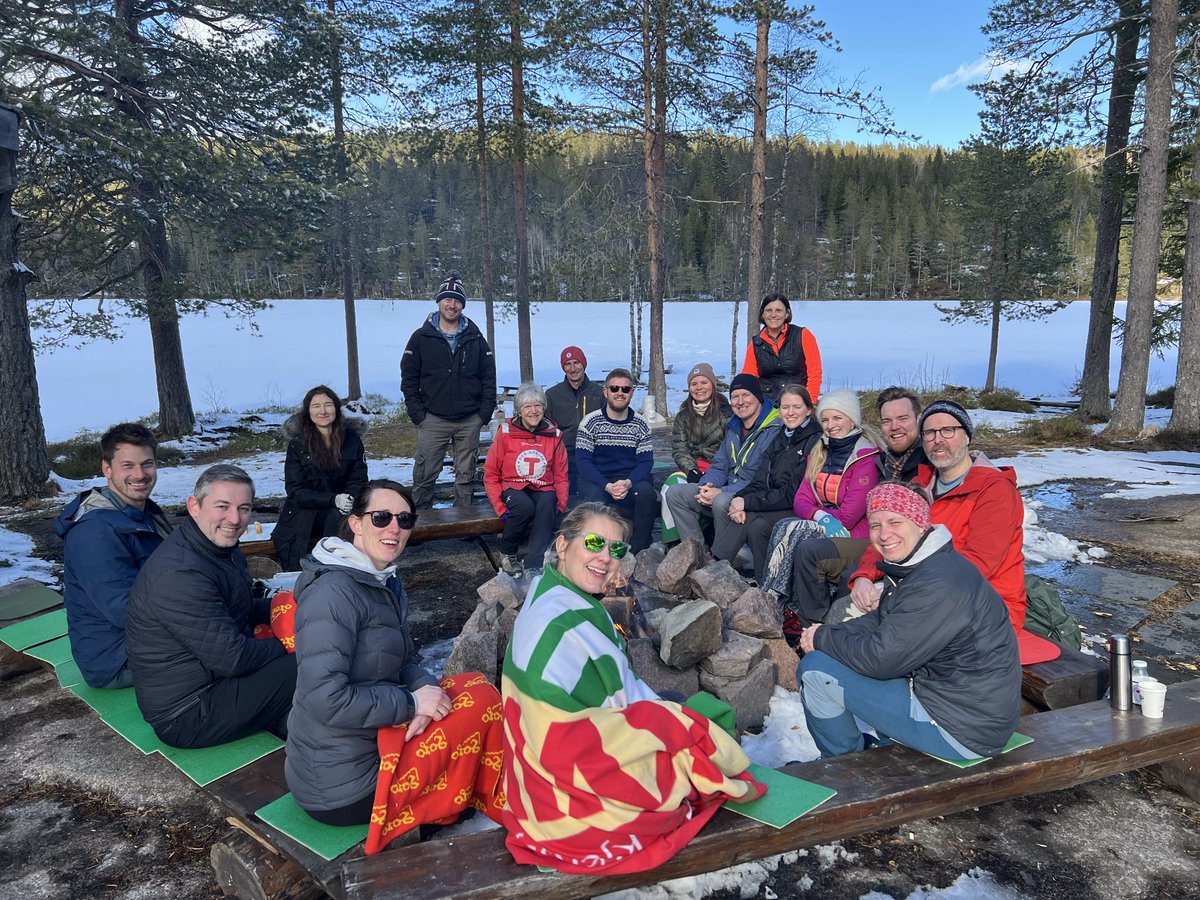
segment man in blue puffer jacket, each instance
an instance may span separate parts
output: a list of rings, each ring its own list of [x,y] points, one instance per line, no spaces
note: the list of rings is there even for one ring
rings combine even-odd
[[[125,650],[126,607],[134,580],[148,558],[172,529],[161,509],[149,498],[157,479],[156,440],[148,429],[137,423],[121,423],[101,436],[101,469],[107,484],[81,493],[66,508],[55,524],[55,532],[64,542],[64,599],[72,654],[87,684],[97,688],[123,688],[133,685]]]

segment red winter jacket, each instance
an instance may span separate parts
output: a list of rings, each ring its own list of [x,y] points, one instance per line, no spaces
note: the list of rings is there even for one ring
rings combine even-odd
[[[556,507],[560,513],[566,510],[568,491],[568,461],[561,431],[545,417],[531,434],[517,416],[503,423],[498,429],[484,463],[484,484],[490,502],[499,517],[508,510],[500,498],[504,488],[556,491]]]
[[[1023,530],[1023,504],[1016,486],[1015,472],[1011,467],[997,468],[983,453],[977,453],[963,482],[949,492],[934,500],[930,512],[931,523],[944,525],[952,535],[955,549],[975,565],[1004,601],[1015,629],[1020,632],[1024,623],[1027,603],[1024,583]],[[863,577],[876,581],[882,577],[876,565],[881,558],[873,546],[868,546],[850,581]],[[936,475],[932,467],[923,464],[918,471],[918,481],[931,489]]]

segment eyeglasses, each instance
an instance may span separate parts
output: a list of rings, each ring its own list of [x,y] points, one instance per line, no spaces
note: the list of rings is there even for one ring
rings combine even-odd
[[[395,513],[385,510],[369,511],[365,515],[369,517],[372,524],[377,528],[382,529],[387,527],[394,517],[402,530],[411,530],[415,525],[418,517],[415,512],[407,511]]]
[[[633,386],[615,385],[608,385],[606,390],[619,394],[630,394],[634,390]]]
[[[961,430],[965,430],[964,426],[958,425],[953,426],[945,426],[938,428],[934,428],[923,430],[921,434],[922,439],[926,442],[934,441],[935,436],[939,436],[944,440],[948,441],[954,437],[956,431]]]
[[[607,545],[611,557],[618,560],[623,559],[628,550],[628,544],[620,541],[610,541],[600,535],[593,533],[583,534],[583,544],[590,553],[601,553]]]

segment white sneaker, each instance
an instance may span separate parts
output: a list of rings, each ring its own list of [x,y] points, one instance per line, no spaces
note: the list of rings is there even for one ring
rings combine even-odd
[[[519,557],[515,554],[505,554],[501,560],[501,568],[505,573],[515,577],[520,576],[523,571],[523,567]]]

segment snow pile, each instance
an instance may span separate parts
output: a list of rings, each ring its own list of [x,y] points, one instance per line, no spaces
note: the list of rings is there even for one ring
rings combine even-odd
[[[1025,896],[1010,887],[998,884],[990,873],[976,867],[961,875],[947,888],[936,888],[930,885],[920,886],[909,895],[905,900],[1021,900]],[[893,900],[891,895],[875,891],[863,895],[861,900]]]
[[[740,742],[750,761],[773,769],[794,761],[808,761],[819,757],[819,752],[807,729],[800,693],[787,691],[783,687],[776,685],[770,702],[768,715],[759,734],[745,734]]]
[[[1023,548],[1026,561],[1039,564],[1054,560],[1075,561],[1085,564],[1090,564],[1095,560],[1108,555],[1105,549],[1098,547],[1088,547],[1059,533],[1046,530],[1038,526],[1038,518],[1036,510],[1044,505],[1041,501],[1030,500],[1025,503],[1023,530]]]
[[[750,898],[758,896],[760,887],[781,864],[791,864],[808,855],[808,851],[800,850],[704,874],[676,879],[645,887],[634,888],[602,895],[603,900],[691,900],[708,896],[719,891],[735,892],[740,898]],[[776,896],[768,886],[764,893],[767,898]]]
[[[59,582],[53,564],[33,556],[34,544],[31,538],[26,535],[0,528],[0,584],[7,584],[23,578],[30,578],[48,585],[57,586]]]
[[[1108,498],[1139,499],[1161,496],[1197,493],[1200,473],[1200,453],[1181,451],[1138,452],[1134,451],[1111,451],[1077,448],[1059,448],[1024,452],[1011,459],[993,460],[997,466],[1011,466],[1015,468],[1019,488],[1025,488],[1053,481],[1087,479],[1113,481],[1113,490],[1101,496]]]

